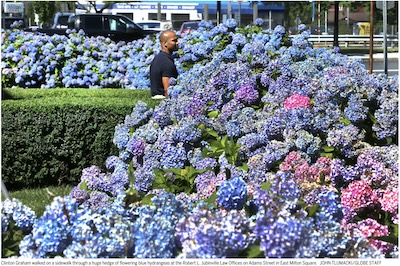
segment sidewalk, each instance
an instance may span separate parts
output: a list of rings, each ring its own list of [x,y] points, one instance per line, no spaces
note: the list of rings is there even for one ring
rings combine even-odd
[[[392,60],[397,59],[398,61],[400,57],[400,53],[398,52],[394,52],[390,53],[387,53],[387,56],[388,60]],[[383,61],[384,59],[384,53],[376,53],[374,54],[373,55],[373,60],[379,61]],[[361,55],[347,55],[350,57],[355,58],[359,58],[363,60],[369,60],[369,54],[365,54]]]
[[[394,52],[392,53],[388,53],[387,56],[386,67],[387,65],[387,72],[388,76],[400,75],[399,74],[399,52]],[[373,72],[376,73],[383,73],[385,68],[384,54],[382,53],[375,53],[377,54],[373,54]],[[362,60],[362,61],[368,70],[369,68],[369,54],[364,54],[360,55],[349,55],[350,58],[358,58]]]

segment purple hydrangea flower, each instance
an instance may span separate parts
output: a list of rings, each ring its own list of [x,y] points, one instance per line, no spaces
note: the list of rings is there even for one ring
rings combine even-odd
[[[253,87],[255,86],[248,85],[247,86],[243,86],[238,89],[235,93],[235,99],[239,101],[243,102],[247,104],[251,104],[255,103],[258,99],[259,98],[259,94],[257,90]]]

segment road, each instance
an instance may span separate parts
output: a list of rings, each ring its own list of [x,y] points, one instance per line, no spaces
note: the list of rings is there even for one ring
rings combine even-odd
[[[399,74],[399,53],[388,53],[387,56],[387,64],[388,76],[400,75]],[[373,72],[376,73],[384,73],[384,55],[383,53],[373,54]],[[356,58],[361,58],[364,63],[365,64],[367,69],[369,69],[369,54],[364,54],[366,55],[353,55],[349,57]]]

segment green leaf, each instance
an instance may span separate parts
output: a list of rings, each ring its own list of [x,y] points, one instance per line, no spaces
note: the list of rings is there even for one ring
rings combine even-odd
[[[228,141],[228,137],[226,134],[221,140],[222,147],[226,147],[227,141]]]
[[[218,117],[219,113],[219,111],[215,110],[208,113],[208,115],[209,118],[214,118]]]
[[[351,121],[347,119],[343,118],[342,118],[338,120],[346,126],[347,126],[351,124]]]
[[[204,200],[204,202],[205,202],[210,205],[215,205],[215,203],[217,196],[217,192],[218,191],[214,192],[211,196]]]
[[[248,172],[249,166],[248,168],[248,164],[244,163],[242,165],[238,167],[238,168],[243,170],[247,172]]]
[[[263,251],[260,249],[260,245],[252,245],[248,250],[247,254],[247,258],[256,258],[265,257],[262,255],[264,255]]]
[[[3,256],[1,257],[10,257],[16,254],[16,252],[11,250],[7,248],[5,248],[3,252],[5,253],[1,255]]]
[[[79,187],[81,190],[86,190],[87,192],[88,188],[87,185],[85,181],[81,182],[81,183]]]
[[[267,191],[270,190],[270,189],[272,185],[272,183],[270,182],[264,182],[261,187],[262,189]]]
[[[388,236],[372,237],[370,238],[374,239],[379,240],[393,244],[397,246],[398,246],[398,237],[397,237],[394,235],[390,235]]]
[[[152,198],[157,195],[152,194],[148,194],[150,195],[147,195],[141,200],[142,204],[147,205],[152,205]]]
[[[328,153],[331,152],[332,152],[336,149],[334,147],[326,145],[324,145],[323,148],[324,152]]]
[[[378,122],[374,115],[370,112],[368,114],[369,119],[374,123],[372,124],[377,124]]]
[[[324,152],[319,155],[322,157],[327,157],[333,159],[334,157],[333,153],[324,153]]]
[[[306,210],[307,212],[309,217],[314,217],[319,209],[319,204],[313,204],[315,205],[311,205],[307,207],[306,206]]]
[[[164,177],[165,173],[169,173],[171,172],[175,174],[180,176],[184,176],[186,174],[184,169],[178,168],[168,168],[170,169],[166,169],[164,173],[163,171],[164,174],[163,175]]]
[[[207,128],[206,131],[207,134],[213,137],[218,138],[219,136],[217,132],[209,128]]]

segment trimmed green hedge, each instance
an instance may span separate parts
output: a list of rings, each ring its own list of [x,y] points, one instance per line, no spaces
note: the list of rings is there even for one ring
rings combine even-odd
[[[2,178],[8,189],[12,190],[29,187],[38,187],[63,184],[76,184],[79,180],[83,168],[93,165],[103,166],[106,159],[109,155],[115,155],[119,152],[112,142],[115,126],[123,122],[126,115],[130,114],[138,100],[146,102],[149,107],[153,107],[159,102],[151,99],[149,91],[105,89],[7,89],[2,91]]]

